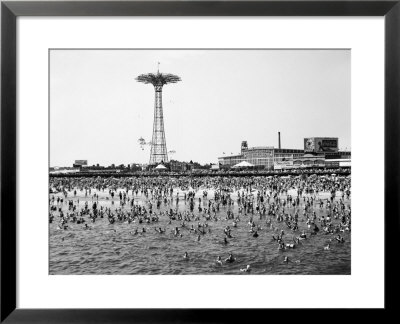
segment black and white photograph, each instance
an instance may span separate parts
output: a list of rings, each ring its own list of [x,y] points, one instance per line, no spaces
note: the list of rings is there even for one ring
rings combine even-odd
[[[49,195],[48,199],[49,275],[351,275],[351,49],[49,49]]]

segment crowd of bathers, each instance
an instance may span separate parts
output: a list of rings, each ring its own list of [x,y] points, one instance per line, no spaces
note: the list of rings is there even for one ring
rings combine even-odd
[[[282,251],[295,249],[306,240],[311,240],[316,235],[327,235],[327,244],[322,250],[330,250],[333,244],[341,244],[345,242],[343,232],[351,232],[351,176],[321,175],[314,174],[294,176],[210,177],[103,177],[50,177],[49,190],[49,222],[57,225],[57,230],[66,231],[80,229],[88,230],[95,229],[96,222],[106,222],[113,226],[113,231],[121,223],[133,225],[129,235],[168,235],[172,238],[190,235],[199,241],[210,233],[215,223],[224,221],[220,235],[220,244],[227,244],[236,238],[232,233],[239,227],[247,227],[249,233],[255,240],[263,232],[272,232],[272,240],[278,250]],[[217,265],[236,262],[236,257],[231,253],[223,260],[219,254],[215,261]],[[190,250],[181,257],[185,260],[190,260]],[[252,266],[248,265],[241,272],[250,272]],[[292,261],[285,255],[282,262],[287,263]]]

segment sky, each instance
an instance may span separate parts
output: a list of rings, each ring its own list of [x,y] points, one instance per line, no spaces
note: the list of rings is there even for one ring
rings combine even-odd
[[[169,154],[169,159],[207,163],[216,163],[221,156],[239,153],[242,140],[246,140],[249,147],[260,146],[278,146],[278,131],[281,131],[281,147],[291,149],[303,149],[305,137],[339,137],[339,149],[351,149],[351,50],[136,50],[58,50],[50,50],[50,166],[71,166],[76,159],[88,160],[89,165],[98,164],[107,166],[112,164],[149,163],[150,146],[140,146],[139,137],[151,142],[154,110],[154,89],[152,85],[137,82],[134,78],[143,73],[155,73],[160,61],[160,72],[177,74],[183,81],[163,87],[163,110],[167,150],[176,152]]]

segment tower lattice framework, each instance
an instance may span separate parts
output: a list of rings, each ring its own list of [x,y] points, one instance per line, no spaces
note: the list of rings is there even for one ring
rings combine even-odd
[[[163,86],[169,83],[175,83],[182,80],[178,76],[171,74],[163,74],[158,71],[156,75],[152,73],[139,75],[136,79],[139,83],[140,82],[147,84],[153,84],[155,91],[154,118],[153,125],[153,131],[151,145],[150,159],[149,163],[150,165],[157,164],[163,162],[168,162],[168,156],[166,144],[164,125],[163,109],[162,104],[162,92]]]

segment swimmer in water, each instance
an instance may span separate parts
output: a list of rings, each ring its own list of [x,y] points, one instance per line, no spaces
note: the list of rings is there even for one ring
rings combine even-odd
[[[220,256],[219,255],[216,261],[216,263],[222,266],[222,261]]]
[[[240,272],[250,272],[251,270],[250,265],[246,265],[248,266],[245,268],[240,269]]]
[[[291,249],[295,248],[295,244],[294,243],[290,243],[289,245],[289,243],[284,246],[287,248],[293,248]]]
[[[344,243],[344,238],[339,235],[336,237],[336,240],[340,243]]]
[[[260,235],[258,234],[256,230],[252,236],[256,238]]]
[[[226,263],[231,263],[235,261],[235,259],[232,254],[233,253],[230,253],[228,258],[226,259],[225,260]]]
[[[176,235],[180,234],[179,228],[177,227],[175,227],[174,236],[178,236]]]
[[[285,255],[284,262],[287,263],[289,262],[289,258],[286,256]]]
[[[324,247],[324,250],[330,250],[330,245],[328,242],[327,246]]]
[[[189,257],[187,252],[186,251],[183,258],[185,259],[188,259]]]

